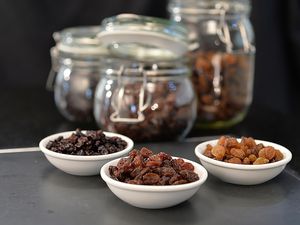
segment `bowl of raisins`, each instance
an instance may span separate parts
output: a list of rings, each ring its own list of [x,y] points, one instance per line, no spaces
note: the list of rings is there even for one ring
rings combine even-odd
[[[177,157],[170,156],[169,154],[162,152],[155,154],[150,150],[144,147],[140,150],[134,150],[130,152],[128,157],[117,159],[107,163],[101,168],[101,177],[107,184],[110,189],[118,198],[131,205],[140,208],[155,209],[171,207],[187,200],[193,196],[207,179],[207,171],[199,164],[189,160]]]
[[[206,168],[208,172],[225,182],[234,184],[245,185],[254,185],[263,183],[272,179],[282,172],[288,162],[291,160],[292,156],[291,152],[286,148],[275,143],[259,140],[255,140],[251,137],[233,138],[235,137],[222,136],[220,139],[208,141],[202,143],[195,147],[195,155],[200,159],[201,164]]]
[[[92,131],[94,130],[86,131],[82,131],[78,129],[75,131],[70,131],[54,134],[47,137],[40,141],[39,145],[40,149],[44,154],[50,163],[60,170],[73,175],[86,176],[99,175],[101,166],[111,160],[127,155],[132,149],[134,144],[132,140],[126,136],[115,133],[107,132],[103,132],[102,130]]]

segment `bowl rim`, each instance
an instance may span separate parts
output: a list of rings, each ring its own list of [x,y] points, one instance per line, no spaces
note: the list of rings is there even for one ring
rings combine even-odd
[[[235,164],[216,160],[203,155],[203,153],[205,149],[207,144],[215,145],[217,143],[218,139],[213,139],[215,140],[206,141],[199,144],[195,147],[195,153],[198,158],[199,158],[201,162],[202,160],[213,165],[226,168],[244,170],[258,170],[269,169],[282,166],[287,164],[287,163],[291,161],[292,157],[292,153],[285,147],[281,145],[272,142],[256,139],[255,140],[256,143],[261,143],[266,146],[272,146],[277,149],[280,150],[284,157],[283,159],[279,161],[266,164],[257,165],[253,165]],[[241,141],[241,138],[237,138],[238,141]]]
[[[135,191],[148,192],[173,192],[178,191],[187,190],[199,187],[207,180],[208,174],[207,170],[201,165],[200,164],[190,160],[180,157],[171,156],[173,157],[171,158],[180,158],[187,162],[191,163],[194,167],[199,177],[199,180],[189,183],[185,184],[173,185],[144,185],[130,184],[115,180],[109,176],[108,171],[109,166],[114,165],[116,165],[119,160],[124,157],[119,158],[111,161],[103,165],[101,169],[100,174],[103,180],[109,185],[115,186],[116,188]]]
[[[42,152],[46,155],[48,155],[56,158],[63,159],[79,161],[88,161],[105,160],[114,158],[119,157],[129,152],[133,148],[134,144],[133,140],[126,136],[116,133],[103,131],[103,132],[106,136],[111,137],[116,136],[127,142],[127,147],[124,149],[120,151],[113,153],[105,155],[95,155],[87,156],[71,155],[60,153],[55,152],[50,150],[46,148],[47,143],[50,141],[55,139],[60,136],[67,137],[76,131],[64,131],[66,132],[62,132],[50,135],[42,139],[39,143],[39,147]],[[83,133],[87,132],[87,130],[82,130]]]

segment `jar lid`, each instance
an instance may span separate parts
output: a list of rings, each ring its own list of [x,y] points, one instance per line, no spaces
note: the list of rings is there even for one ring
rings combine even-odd
[[[107,55],[107,50],[101,43],[99,39],[98,40],[97,35],[101,30],[101,26],[83,26],[81,27],[77,27],[67,28],[61,31],[53,33],[53,37],[56,42],[56,47],[59,52],[70,54],[87,55],[96,55],[94,56],[103,55]]]
[[[142,16],[133,14],[121,14],[116,16],[104,19],[102,23],[102,29],[98,36],[102,43],[107,46],[111,54],[123,57],[128,57],[140,60],[155,60],[159,59],[170,60],[178,58],[185,54],[188,50],[187,31],[184,26],[173,21],[151,17]]]
[[[220,10],[224,10],[229,14],[233,13],[233,14],[238,12],[241,13],[243,12],[248,13],[250,10],[250,5],[251,5],[249,0],[170,0],[168,6],[168,10],[170,13],[177,14],[198,15],[203,14],[218,15],[220,14]]]

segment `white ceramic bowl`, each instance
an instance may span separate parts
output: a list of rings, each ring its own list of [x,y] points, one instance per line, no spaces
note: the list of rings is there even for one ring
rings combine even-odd
[[[65,138],[70,136],[75,131],[70,131],[54,134],[45,138],[40,141],[39,146],[40,150],[44,153],[49,162],[59,169],[65,172],[73,175],[86,176],[97,175],[100,173],[100,169],[103,165],[111,160],[127,155],[132,149],[134,144],[132,140],[125,136],[116,133],[104,132],[105,135],[109,137],[117,136],[127,142],[127,147],[123,150],[118,152],[105,155],[87,156],[70,155],[66,154],[58,153],[47,149],[46,146],[49,141],[54,140],[60,136],[62,136]],[[86,131],[82,131],[83,133]]]
[[[190,163],[194,165],[194,170],[199,176],[199,180],[188,184],[172,185],[164,186],[160,185],[156,186],[148,185],[143,185],[129,184],[112,179],[109,174],[109,166],[116,166],[120,159],[116,159],[104,165],[101,170],[101,175],[102,179],[106,182],[111,191],[120,199],[133,206],[142,208],[153,209],[164,208],[173,206],[185,201],[192,197],[198,190],[202,184],[206,181],[207,177],[207,172],[204,167],[197,163],[184,159],[185,161]]]
[[[259,140],[255,140],[257,144],[261,143],[265,146],[272,146],[277,149],[280,150],[284,157],[282,160],[275,162],[266,164],[258,165],[246,165],[229,163],[216,160],[208,157],[203,154],[206,148],[207,144],[214,146],[217,144],[218,140],[213,140],[204,142],[196,146],[195,151],[196,156],[200,159],[202,165],[206,168],[208,172],[225,182],[242,185],[253,185],[263,183],[273,178],[282,172],[288,162],[291,160],[292,156],[291,152],[286,148],[280,145],[270,142]]]

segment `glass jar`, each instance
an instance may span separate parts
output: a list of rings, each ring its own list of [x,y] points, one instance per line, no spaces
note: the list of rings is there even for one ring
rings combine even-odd
[[[102,42],[107,43],[107,47],[110,51],[112,57],[105,61],[106,68],[102,71],[102,77],[96,90],[95,96],[94,115],[97,122],[102,129],[123,134],[130,137],[135,141],[163,141],[175,139],[180,139],[186,136],[192,127],[196,117],[197,104],[192,84],[189,76],[190,72],[186,63],[179,58],[187,51],[187,41],[183,38],[186,31],[180,26],[169,21],[153,18],[134,15],[120,15],[118,16],[104,20],[102,26],[105,29],[98,35]]]
[[[168,7],[172,20],[188,25],[189,30],[190,52],[191,66],[193,70],[193,74],[192,78],[198,100],[197,127],[215,128],[219,128],[231,126],[241,121],[245,116],[252,101],[252,96],[254,73],[254,57],[255,53],[253,29],[249,20],[250,5],[249,0],[171,0]]]
[[[68,28],[60,32],[57,32],[53,35],[57,45],[51,49],[52,66],[48,80],[48,88],[53,83],[55,102],[58,109],[62,115],[70,121],[83,122],[87,122],[93,120],[93,114],[94,92],[100,78],[101,58],[106,55],[106,51],[100,43],[96,35],[100,32],[100,27],[92,26],[94,27],[84,27]]]

